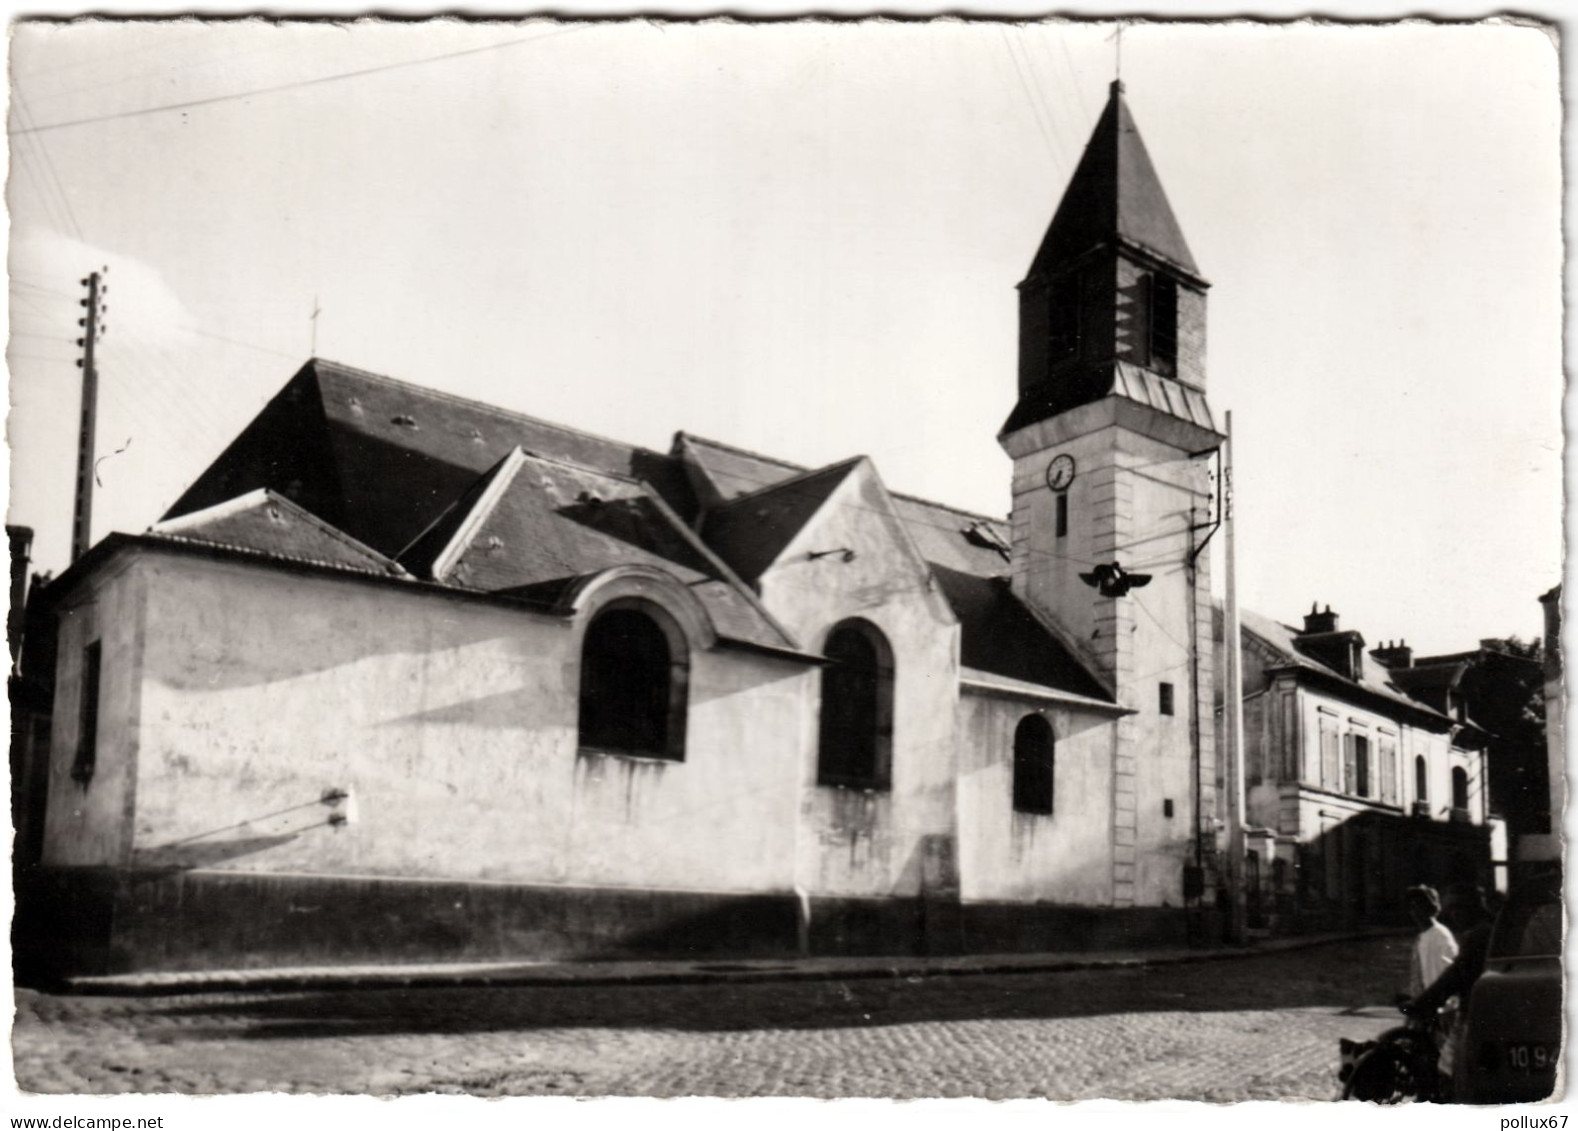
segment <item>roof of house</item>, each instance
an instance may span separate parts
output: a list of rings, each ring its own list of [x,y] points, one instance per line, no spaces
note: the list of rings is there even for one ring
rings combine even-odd
[[[256,517],[204,520],[205,537],[258,552],[329,559],[359,546],[358,568],[396,570],[450,587],[551,603],[588,574],[623,565],[651,565],[665,570],[700,598],[724,637],[770,647],[796,647],[749,587],[822,506],[862,456],[815,470],[685,433],[678,434],[669,453],[660,453],[331,362],[312,359],[174,505],[160,527],[176,527],[244,495],[285,505],[301,532],[287,544],[276,527]],[[1111,693],[1007,588],[1009,529],[1005,521],[894,493],[893,505],[920,553],[932,567],[961,624],[968,667],[1110,702]]]
[[[1249,610],[1240,609],[1240,621],[1242,630],[1252,633],[1286,660],[1288,664],[1349,685],[1358,690],[1414,711],[1436,716],[1443,722],[1452,722],[1450,718],[1434,707],[1410,695],[1392,680],[1393,673],[1369,655],[1359,652],[1360,671],[1358,679],[1352,679],[1304,651],[1299,645],[1297,629]]]
[[[1444,713],[1451,713],[1450,692],[1459,686],[1469,666],[1461,661],[1391,669],[1388,674],[1392,682],[1411,697],[1423,702]]]

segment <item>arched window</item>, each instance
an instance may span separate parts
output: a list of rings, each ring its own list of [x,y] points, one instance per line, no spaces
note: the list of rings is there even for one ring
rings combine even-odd
[[[823,652],[829,663],[823,668],[818,767],[818,784],[884,790],[890,785],[893,694],[893,667],[891,649],[877,628],[861,620],[842,621],[831,631]]]
[[[1051,814],[1054,810],[1055,761],[1053,732],[1047,720],[1037,713],[1023,718],[1016,727],[1013,748],[1013,807],[1015,811],[1039,814]]]
[[[1454,767],[1452,771],[1452,808],[1462,810],[1467,810],[1469,806],[1468,774],[1463,767]]]
[[[678,760],[684,757],[688,656],[682,631],[656,610],[633,604],[612,604],[597,615],[586,631],[582,649],[579,725],[579,747],[592,751]]]
[[[1427,802],[1429,798],[1427,766],[1424,756],[1416,756],[1415,763],[1415,800]]]

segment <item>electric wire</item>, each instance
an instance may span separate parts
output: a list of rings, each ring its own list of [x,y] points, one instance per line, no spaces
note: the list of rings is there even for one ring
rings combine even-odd
[[[586,27],[569,27],[537,35],[420,58],[295,81],[155,106],[138,108],[33,126],[18,130],[8,130],[11,135],[37,134],[51,131],[226,103],[361,78],[393,71],[429,65],[449,60],[531,44],[584,31]]]

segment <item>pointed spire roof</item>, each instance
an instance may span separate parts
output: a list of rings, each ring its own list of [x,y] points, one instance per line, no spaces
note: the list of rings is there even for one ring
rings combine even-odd
[[[1135,245],[1173,265],[1197,281],[1204,283],[1124,98],[1123,82],[1113,81],[1109,98],[1028,273],[1032,278],[1071,260],[1100,243],[1114,240]]]

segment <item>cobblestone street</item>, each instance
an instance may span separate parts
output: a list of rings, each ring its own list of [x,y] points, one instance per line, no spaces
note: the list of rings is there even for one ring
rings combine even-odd
[[[526,987],[74,998],[19,989],[13,1043],[19,1087],[37,1093],[217,1093],[273,1091],[396,1094],[442,1092],[499,1095],[1010,1097],[1237,1100],[1334,1097],[1338,1037],[1370,1037],[1396,1020],[1382,1005],[1403,981],[1405,942],[1391,937],[1198,964],[1053,973],[680,985]]]

